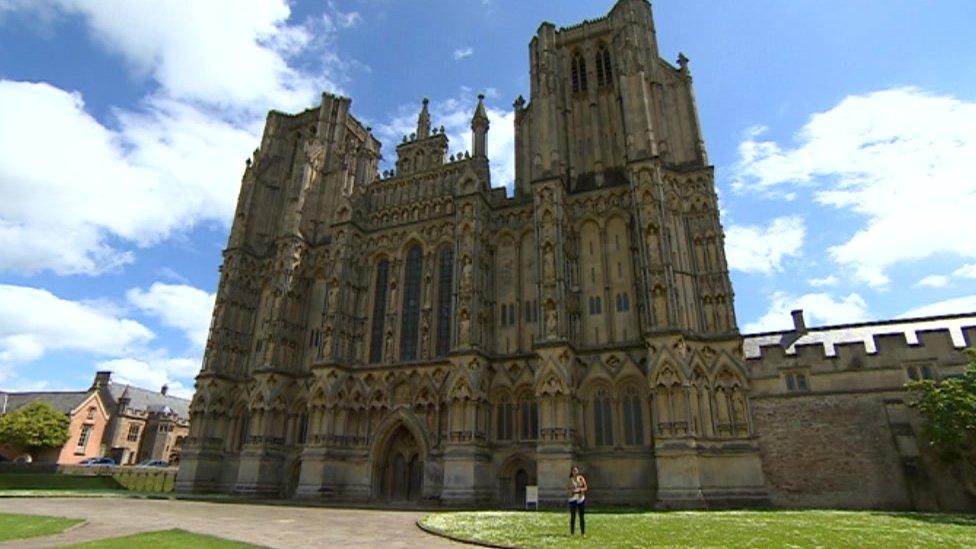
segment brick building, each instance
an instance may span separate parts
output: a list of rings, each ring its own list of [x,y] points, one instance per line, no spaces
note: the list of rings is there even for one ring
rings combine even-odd
[[[128,465],[151,459],[178,463],[183,441],[189,431],[188,400],[169,395],[166,385],[157,392],[111,381],[111,371],[97,372],[91,387],[83,391],[47,392],[0,392],[0,416],[37,401],[43,401],[70,417],[69,438],[63,447],[33,457],[35,461],[56,462],[60,464],[74,464],[91,457],[109,456],[121,465]],[[0,460],[16,460],[25,454],[21,449],[0,447]]]

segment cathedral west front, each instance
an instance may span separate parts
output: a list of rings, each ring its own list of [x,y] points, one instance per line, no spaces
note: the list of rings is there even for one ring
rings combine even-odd
[[[650,4],[643,0],[619,0],[606,16],[563,29],[543,22],[529,44],[530,93],[514,100],[515,128],[491,128],[481,97],[472,99],[470,150],[450,156],[448,138],[429,113],[426,98],[419,106],[416,129],[395,146],[395,168],[380,172],[381,143],[352,115],[350,99],[324,93],[320,104],[297,114],[269,112],[261,144],[247,164],[223,264],[207,349],[191,408],[191,431],[184,448],[177,489],[313,499],[509,506],[524,502],[526,486],[538,486],[542,502],[563,502],[571,464],[585,469],[594,501],[671,507],[766,504],[786,501],[792,474],[782,457],[805,436],[776,424],[826,405],[815,398],[829,355],[801,362],[789,358],[792,346],[816,329],[745,341],[737,328],[714,179],[699,124],[688,60],[682,54],[674,65],[659,56]],[[486,144],[494,131],[515,131],[515,192],[492,187]],[[931,366],[957,368],[956,345],[942,344]],[[767,348],[787,349],[772,358]],[[971,342],[976,329],[962,327]],[[778,413],[786,401],[796,409]]]

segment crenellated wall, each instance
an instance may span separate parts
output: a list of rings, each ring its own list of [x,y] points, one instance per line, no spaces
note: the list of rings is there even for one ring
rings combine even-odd
[[[753,388],[752,408],[769,494],[774,504],[792,507],[916,509],[921,510],[972,510],[974,494],[968,494],[959,472],[940,460],[925,439],[921,418],[906,405],[911,399],[902,386],[912,378],[942,378],[961,374],[968,361],[961,349],[976,344],[976,315],[969,314],[805,329],[801,323],[792,331],[745,336],[744,348]]]

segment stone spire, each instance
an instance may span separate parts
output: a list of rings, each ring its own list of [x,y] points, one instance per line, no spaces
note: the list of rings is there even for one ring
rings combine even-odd
[[[421,139],[429,136],[430,134],[431,125],[428,107],[429,100],[425,97],[422,101],[422,108],[419,114],[418,118],[416,136],[417,139]]]
[[[489,121],[483,101],[484,95],[479,93],[478,98],[478,103],[473,117],[471,122],[472,134],[472,153],[474,157],[487,156],[487,132],[489,128]]]

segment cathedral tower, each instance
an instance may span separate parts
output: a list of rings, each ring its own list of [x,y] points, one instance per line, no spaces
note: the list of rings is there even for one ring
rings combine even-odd
[[[471,151],[449,156],[449,140],[422,99],[416,129],[395,146],[394,168],[377,173],[380,144],[350,113],[350,99],[324,94],[320,106],[292,115],[270,112],[261,146],[248,162],[224,262],[207,349],[192,407],[192,426],[177,484],[179,490],[375,501],[424,500],[453,505],[518,504],[528,485],[538,485],[544,502],[564,502],[565,476],[571,464],[582,464],[593,482],[592,495],[604,501],[668,507],[760,503],[765,496],[726,261],[713,175],[704,152],[686,57],[673,66],[659,57],[650,5],[643,0],[619,0],[606,16],[561,29],[544,22],[529,45],[530,94],[515,101],[515,196],[491,186],[488,155],[489,112],[481,96],[472,101]]]

